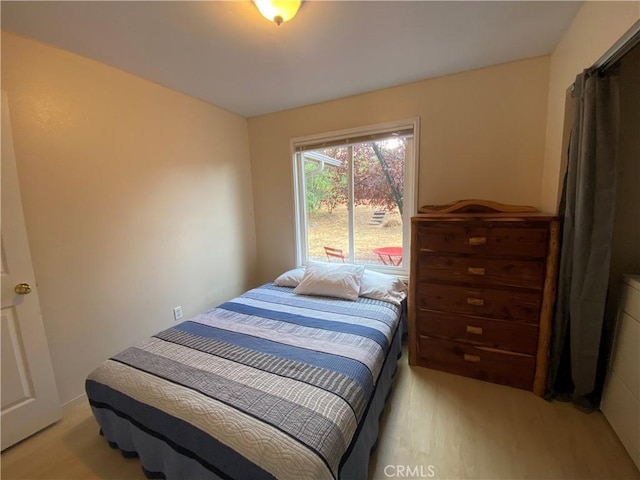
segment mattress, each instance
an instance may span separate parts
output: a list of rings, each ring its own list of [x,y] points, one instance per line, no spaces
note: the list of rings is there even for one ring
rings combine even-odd
[[[89,375],[85,386],[92,409],[108,442],[128,454],[138,454],[147,476],[165,478],[221,478],[340,479],[367,478],[368,455],[377,438],[378,420],[391,386],[400,350],[402,306],[361,297],[355,302],[323,297],[295,295],[292,289],[268,284],[252,290],[201,315],[163,331],[109,359]]]

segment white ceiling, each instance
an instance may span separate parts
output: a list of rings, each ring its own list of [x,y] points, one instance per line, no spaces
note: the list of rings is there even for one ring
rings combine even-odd
[[[295,19],[278,27],[264,19],[250,1],[142,1],[1,2],[1,28],[22,34],[116,67],[248,117],[324,101],[447,74],[551,53],[574,17],[582,2],[386,1],[304,1]]]

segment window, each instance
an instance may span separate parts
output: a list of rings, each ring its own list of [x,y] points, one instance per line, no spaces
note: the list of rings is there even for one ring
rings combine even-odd
[[[297,264],[301,265],[311,260],[362,264],[374,269],[402,274],[408,274],[410,231],[410,218],[416,211],[416,196],[418,119],[296,139],[292,141],[294,156],[294,176],[296,203]]]

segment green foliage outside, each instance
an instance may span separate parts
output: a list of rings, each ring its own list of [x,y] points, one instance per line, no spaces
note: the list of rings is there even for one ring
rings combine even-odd
[[[366,205],[390,212],[396,209],[402,214],[403,206],[403,191],[406,139],[392,139],[381,141],[353,145],[354,205]],[[340,167],[325,164],[324,169],[318,161],[306,161],[305,166],[306,192],[307,209],[312,215],[324,207],[331,213],[337,205],[346,205],[348,196],[348,188],[349,149],[345,147],[320,150],[319,152],[342,162]]]

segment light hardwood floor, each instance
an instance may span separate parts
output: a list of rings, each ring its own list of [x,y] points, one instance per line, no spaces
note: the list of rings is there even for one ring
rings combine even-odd
[[[407,478],[407,469],[421,478],[453,479],[640,479],[640,474],[601,413],[584,414],[568,404],[556,402],[549,403],[528,392],[407,365],[406,350],[401,361],[393,392],[382,419],[379,445],[371,459],[370,479]],[[86,401],[65,410],[64,420],[4,452],[0,458],[2,479],[53,479],[58,480],[86,479],[141,480],[145,478],[136,459],[126,459],[109,447],[100,435]]]

